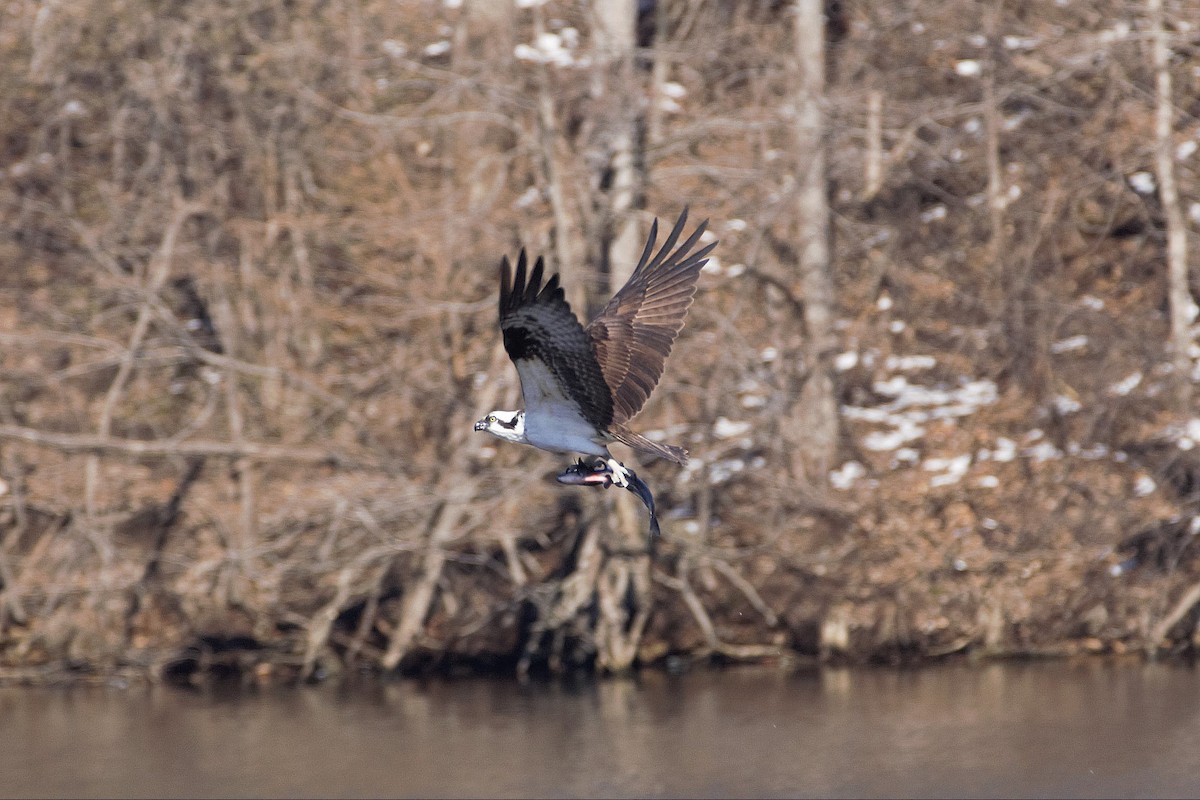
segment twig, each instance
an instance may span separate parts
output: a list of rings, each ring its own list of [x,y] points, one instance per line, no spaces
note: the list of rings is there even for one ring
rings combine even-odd
[[[1171,628],[1190,612],[1195,605],[1200,602],[1200,581],[1185,592],[1171,610],[1154,628],[1151,634],[1151,644],[1156,645],[1164,640]]]
[[[351,469],[381,469],[378,464],[346,456],[335,451],[246,441],[236,443],[232,442],[205,440],[136,440],[89,434],[59,433],[12,425],[0,425],[0,439],[15,439],[68,452],[123,454],[136,457],[159,458],[173,456],[193,456],[244,457],[261,461],[294,461],[306,463],[328,464]]]
[[[349,598],[354,570],[350,567],[345,567],[339,573],[335,596],[315,614],[309,625],[309,632],[303,666],[301,674],[304,679],[310,677],[314,668],[317,656],[328,640],[334,622]]]
[[[773,627],[778,623],[777,615],[773,612],[750,582],[724,561],[719,559],[709,559],[710,565],[728,579],[746,598],[749,603],[762,615],[768,626]]]

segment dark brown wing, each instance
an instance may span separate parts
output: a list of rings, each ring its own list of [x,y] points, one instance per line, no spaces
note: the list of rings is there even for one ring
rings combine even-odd
[[[606,430],[613,418],[613,399],[594,352],[591,340],[567,303],[557,275],[552,276],[542,286],[543,258],[538,258],[526,282],[526,253],[521,250],[515,274],[510,282],[511,270],[507,256],[501,260],[500,272],[499,321],[506,350],[521,376],[522,392],[527,414],[544,413],[555,414],[561,403],[565,412],[577,405],[586,420],[600,430]],[[545,379],[546,372],[553,376],[552,382]]]
[[[684,243],[672,251],[685,226],[688,212],[685,208],[661,249],[651,257],[657,237],[657,218],[653,223],[644,251],[635,270],[627,282],[586,329],[613,399],[613,423],[627,422],[640,411],[660,378],[667,358],[693,299],[698,276],[716,242],[710,244],[693,254],[689,254],[708,225],[706,219]]]

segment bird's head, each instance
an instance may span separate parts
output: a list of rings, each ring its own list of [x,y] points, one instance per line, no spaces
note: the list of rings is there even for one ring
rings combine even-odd
[[[525,439],[524,424],[524,412],[496,410],[476,422],[474,426],[474,431],[485,431],[505,440],[523,443]]]

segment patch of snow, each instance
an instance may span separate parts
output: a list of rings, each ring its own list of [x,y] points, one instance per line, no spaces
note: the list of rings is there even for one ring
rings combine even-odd
[[[513,205],[519,209],[526,208],[538,202],[542,199],[542,194],[540,189],[535,186],[531,186],[517,198]]]
[[[1037,462],[1043,462],[1058,459],[1062,457],[1063,453],[1051,443],[1046,441],[1025,449],[1021,454]]]
[[[426,56],[431,57],[435,57],[440,56],[448,52],[451,48],[451,42],[448,40],[442,40],[430,44],[425,47],[423,51]]]
[[[974,77],[980,75],[982,70],[980,63],[976,60],[972,59],[959,60],[955,65],[955,71],[959,76],[968,77]]]
[[[1141,475],[1136,479],[1133,489],[1134,494],[1139,497],[1144,497],[1154,492],[1158,488],[1156,483],[1149,475]]]
[[[1087,347],[1089,340],[1086,335],[1077,335],[1051,343],[1049,349],[1051,353],[1058,354],[1079,350]]]
[[[896,427],[890,431],[872,431],[864,436],[862,442],[863,446],[870,450],[879,452],[883,451],[894,450],[909,442],[918,439],[925,434],[925,429],[912,420],[902,418],[896,421]]]
[[[844,372],[855,367],[859,362],[859,354],[854,351],[846,351],[835,356],[833,361],[836,372]]]
[[[946,205],[939,204],[921,213],[919,217],[921,221],[927,223],[944,219],[947,215]]]
[[[880,406],[866,407],[843,406],[842,411],[845,418],[893,426],[891,431],[872,431],[863,437],[863,446],[874,451],[894,450],[921,437],[925,432],[924,423],[930,420],[962,417],[973,413],[981,407],[995,402],[997,395],[995,384],[988,380],[970,381],[956,388],[950,389],[911,384],[905,376],[897,375],[885,381],[876,381],[872,387],[877,393],[894,398],[889,402]]]
[[[762,350],[759,355],[760,360],[765,363],[770,363],[775,361],[778,357],[778,352],[777,348],[768,346]]]
[[[1139,371],[1137,371],[1109,387],[1109,392],[1116,396],[1126,396],[1142,382],[1143,374]]]
[[[1131,26],[1129,22],[1122,20],[1114,24],[1112,28],[1107,30],[1101,31],[1098,36],[1099,41],[1103,43],[1108,43],[1124,39],[1129,37],[1131,30]]]
[[[936,359],[930,355],[910,355],[908,356],[889,356],[885,362],[885,367],[890,370],[900,370],[898,371],[929,369],[937,365]]]
[[[926,471],[943,473],[930,478],[930,487],[936,487],[958,483],[966,473],[971,463],[971,455],[959,455],[959,456],[940,458],[930,458],[923,462],[922,468]]]
[[[549,64],[562,67],[578,65],[573,53],[573,42],[577,43],[577,31],[575,36],[565,36],[561,33],[547,32],[539,33],[532,45],[523,43],[514,46],[514,55],[518,60]]]
[[[835,488],[844,490],[850,488],[856,480],[866,475],[866,469],[861,463],[852,460],[847,462],[837,469],[829,473],[829,478],[831,485]]]
[[[1101,443],[1097,443],[1089,447],[1082,447],[1073,455],[1077,455],[1081,458],[1088,460],[1096,460],[1107,457],[1110,453],[1109,447]]]
[[[744,460],[737,458],[723,460],[714,464],[709,471],[709,481],[710,485],[716,485],[724,482],[734,475],[745,470],[746,464]]]
[[[1062,394],[1055,396],[1053,402],[1054,408],[1059,414],[1064,415],[1076,412],[1082,408],[1082,404],[1077,400],[1071,397]]]
[[[902,320],[894,320],[889,323],[888,328],[889,332],[896,334],[902,333],[907,328],[907,324]]]
[[[1035,37],[1023,37],[1011,35],[1007,35],[1002,38],[1003,46],[1009,50],[1032,50],[1040,41]]]
[[[681,112],[683,108],[677,101],[670,97],[666,96],[662,96],[657,99],[656,105],[659,109],[665,112],[673,114]]]
[[[1102,310],[1105,306],[1105,301],[1090,295],[1084,295],[1080,301],[1083,306],[1091,310]]]
[[[877,309],[881,311],[886,311],[892,308],[894,304],[894,302],[890,295],[885,292],[880,295],[876,302]]]
[[[1017,454],[1017,447],[1016,442],[1006,437],[997,437],[995,448],[991,452],[991,457],[993,461],[1004,463],[1010,462],[1014,460]]]
[[[676,82],[669,81],[662,84],[660,88],[662,93],[668,97],[674,99],[681,99],[687,96],[687,89],[682,85]]]
[[[1157,183],[1154,176],[1150,172],[1144,171],[1140,171],[1129,175],[1128,181],[1130,185],[1136,192],[1146,195],[1153,194],[1157,188]]]
[[[976,480],[975,485],[980,488],[997,488],[1000,484],[999,478],[993,475],[983,475]]]
[[[715,422],[712,430],[715,437],[721,439],[726,439],[744,435],[751,430],[751,423],[746,421],[732,421],[723,416],[719,416]]]

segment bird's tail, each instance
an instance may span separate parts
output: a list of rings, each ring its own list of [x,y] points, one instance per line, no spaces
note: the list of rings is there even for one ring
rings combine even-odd
[[[616,428],[610,431],[615,440],[640,452],[669,460],[680,465],[686,465],[688,458],[688,453],[686,449],[653,441],[641,435],[623,428]]]

